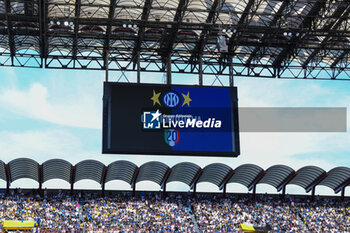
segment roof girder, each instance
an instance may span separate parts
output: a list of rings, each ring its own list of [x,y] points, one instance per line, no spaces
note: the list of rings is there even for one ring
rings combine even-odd
[[[281,67],[282,62],[289,57],[290,53],[296,48],[298,43],[300,42],[300,38],[295,35],[294,34],[291,40],[291,45],[288,47],[283,49],[280,54],[278,54],[276,59],[273,63],[273,66],[277,68]],[[308,14],[304,19],[301,25],[303,28],[309,28],[316,17],[318,12],[323,8],[326,6],[326,1],[321,0],[317,0]]]
[[[335,11],[332,16],[332,18],[343,14],[344,13],[343,17],[339,18],[338,20],[334,20],[334,21],[324,26],[323,30],[328,31],[332,29],[336,29],[341,25],[343,21],[347,19],[346,17],[349,15],[350,11],[350,6],[348,3],[342,2]],[[306,67],[313,58],[318,54],[320,50],[324,48],[328,41],[332,36],[332,33],[328,33],[328,34],[323,40],[319,48],[315,49],[308,57],[305,62],[300,66],[305,67]],[[345,14],[344,12],[345,10]]]

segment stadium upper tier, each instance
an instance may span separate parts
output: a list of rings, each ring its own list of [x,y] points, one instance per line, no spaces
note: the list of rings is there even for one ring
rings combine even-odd
[[[98,0],[0,0],[0,65],[11,66],[87,69],[103,69],[129,71],[148,71],[165,72],[171,62],[171,73],[187,73],[243,76],[264,77],[337,79],[350,79],[349,67],[350,35],[350,6],[348,1],[329,0],[296,0],[290,1],[272,0]],[[216,44],[218,38],[228,46],[219,51]]]
[[[114,180],[121,180],[131,185],[135,191],[135,184],[141,181],[151,181],[160,185],[166,192],[166,184],[175,181],[184,183],[191,187],[195,191],[197,183],[206,182],[212,183],[225,191],[227,184],[234,183],[242,184],[250,190],[255,189],[257,184],[268,184],[279,190],[285,191],[285,186],[289,184],[297,185],[305,189],[306,193],[313,189],[318,185],[323,185],[332,189],[337,193],[340,191],[344,192],[346,186],[350,185],[350,168],[346,167],[336,167],[327,172],[321,168],[314,166],[305,166],[296,171],[289,167],[284,165],[274,165],[265,170],[256,165],[250,164],[245,164],[233,169],[231,167],[221,163],[210,164],[203,168],[193,163],[187,162],[183,162],[175,165],[171,168],[163,163],[154,161],[145,163],[139,167],[131,162],[122,160],[113,162],[107,166],[100,162],[95,160],[85,160],[73,165],[65,160],[57,159],[48,160],[41,165],[35,161],[27,158],[21,158],[10,161],[7,165],[0,161],[0,178],[7,182],[8,188],[11,182],[23,178],[28,178],[39,182],[40,188],[44,182],[53,179],[61,179],[71,184],[72,190],[74,183],[84,179],[88,179],[100,183],[104,191],[105,183]]]

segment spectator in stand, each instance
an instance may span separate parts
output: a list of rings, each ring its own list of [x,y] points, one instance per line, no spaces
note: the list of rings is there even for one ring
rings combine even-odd
[[[266,195],[254,202],[247,196],[240,196],[236,195],[229,198],[221,199],[214,197],[199,197],[195,199],[188,199],[181,196],[170,196],[164,199],[156,194],[151,194],[138,197],[133,197],[120,193],[104,198],[97,197],[97,194],[79,193],[75,196],[70,196],[61,192],[52,194],[44,191],[44,198],[34,193],[25,195],[18,190],[7,196],[0,194],[0,220],[21,220],[34,219],[38,226],[40,232],[99,232],[194,232],[197,226],[203,232],[241,232],[238,225],[245,223],[256,225],[270,225],[273,233],[282,232],[304,232],[308,230],[315,233],[328,232],[350,232],[350,214],[349,203],[341,203],[325,198],[312,202],[300,199],[290,200],[283,202],[270,196]]]

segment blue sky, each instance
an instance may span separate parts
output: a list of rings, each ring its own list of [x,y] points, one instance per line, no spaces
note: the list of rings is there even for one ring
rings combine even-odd
[[[95,159],[107,164],[115,160],[129,160],[140,166],[144,162],[156,160],[163,162],[170,166],[183,161],[187,161],[196,163],[203,167],[214,162],[222,162],[234,168],[245,163],[254,163],[266,169],[271,165],[280,164],[288,165],[296,170],[306,165],[316,165],[328,170],[337,166],[350,166],[350,136],[348,132],[344,133],[241,133],[241,155],[237,158],[214,158],[125,155],[101,155],[102,131],[102,103],[104,72],[100,71],[82,71],[33,69],[25,68],[0,68],[0,160],[7,162],[15,158],[26,157],[34,159],[40,163],[53,158],[63,158],[74,164],[84,159]],[[234,83],[238,86],[239,102],[240,107],[350,107],[350,82],[340,81],[294,80],[242,78],[237,77]],[[156,81],[161,80],[163,76],[148,73],[142,74],[142,80]],[[90,181],[82,181],[75,187],[88,188],[98,188],[98,185]],[[149,182],[143,182],[137,186],[141,188],[159,190],[158,186]],[[214,186],[207,184],[199,184],[198,189],[203,191],[208,190],[218,190]],[[183,78],[177,77],[177,81],[195,82],[196,76],[187,75]],[[247,192],[246,189],[237,185],[229,185],[227,190]],[[258,191],[276,192],[272,188],[266,185],[258,185]],[[13,187],[24,185],[37,185],[23,180],[14,182]],[[185,185],[173,184],[168,189],[188,189]],[[114,185],[123,188],[130,188],[120,183],[112,183],[107,185],[110,189]],[[319,187],[318,191],[332,194],[331,189]],[[292,187],[286,191],[295,192],[302,192],[300,188]],[[119,77],[118,73],[110,73],[111,79]],[[58,183],[54,182],[46,185],[51,188]],[[211,83],[211,78],[207,77],[206,82]],[[131,80],[136,77],[132,73]],[[67,183],[62,186],[68,187]],[[348,187],[348,196],[350,191]]]

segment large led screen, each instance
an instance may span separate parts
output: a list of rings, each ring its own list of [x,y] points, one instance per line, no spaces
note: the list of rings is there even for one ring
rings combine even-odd
[[[104,87],[103,110],[103,153],[128,154],[173,155],[214,156],[239,156],[239,146],[237,88],[166,85],[128,84],[105,82]]]

